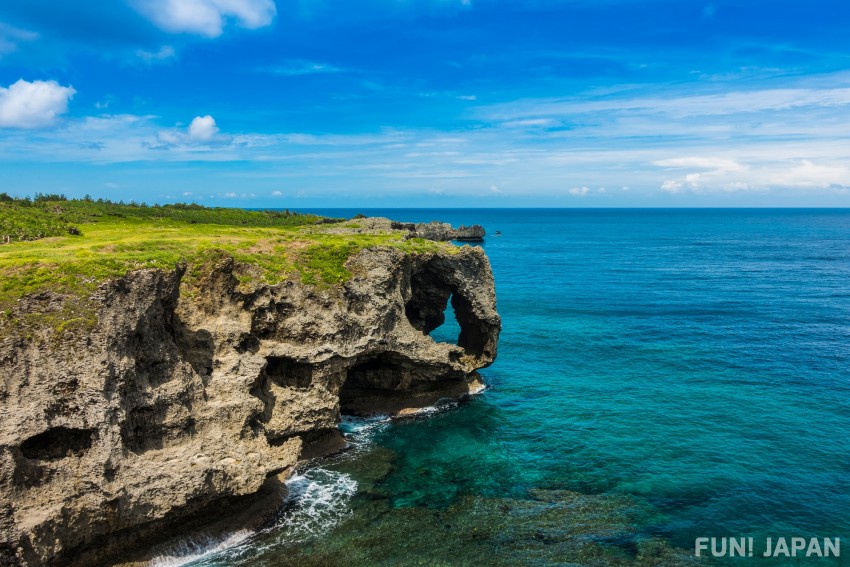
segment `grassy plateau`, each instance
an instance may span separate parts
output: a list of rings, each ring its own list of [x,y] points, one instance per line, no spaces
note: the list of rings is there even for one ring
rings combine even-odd
[[[66,302],[62,312],[53,313],[52,327],[60,331],[83,321],[92,324],[92,315],[85,301],[100,283],[138,269],[149,268],[172,269],[183,262],[187,267],[183,293],[192,294],[194,282],[211,266],[229,256],[236,261],[235,275],[246,289],[262,284],[274,284],[294,278],[308,285],[327,287],[344,283],[351,275],[345,266],[346,260],[361,249],[376,246],[390,246],[409,252],[456,250],[452,245],[416,239],[405,240],[402,232],[363,229],[359,220],[330,219],[285,211],[252,211],[178,204],[158,206],[87,199],[69,200],[60,195],[36,195],[35,199],[15,199],[0,193],[0,328],[26,323],[14,319],[13,308],[21,298],[51,291],[76,300]]]

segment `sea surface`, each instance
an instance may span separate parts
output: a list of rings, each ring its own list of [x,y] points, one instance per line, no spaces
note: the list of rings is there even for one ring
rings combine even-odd
[[[737,565],[850,565],[850,210],[369,210],[317,211],[331,216],[378,215],[404,221],[431,221],[484,225],[488,233],[484,247],[492,263],[503,326],[497,362],[481,372],[490,389],[465,404],[434,409],[430,416],[404,421],[346,419],[342,426],[354,446],[350,452],[307,468],[289,482],[290,496],[279,518],[259,533],[241,533],[219,542],[192,542],[160,559],[159,564],[291,566],[452,565],[692,565],[696,537],[754,537],[756,557],[720,562]],[[760,558],[765,537],[842,537],[842,559],[800,560]],[[434,333],[439,340],[456,340],[457,324],[451,321]]]

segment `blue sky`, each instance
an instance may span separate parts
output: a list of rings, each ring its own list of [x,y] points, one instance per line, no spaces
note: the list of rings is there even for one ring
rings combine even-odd
[[[210,205],[291,207],[712,206],[850,206],[850,3],[840,0],[707,0],[360,0],[106,0],[97,3],[60,0],[4,0],[0,7],[0,190],[20,195],[41,191],[152,202],[195,201]]]

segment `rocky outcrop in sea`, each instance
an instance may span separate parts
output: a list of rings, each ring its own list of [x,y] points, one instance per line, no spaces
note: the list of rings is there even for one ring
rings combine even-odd
[[[392,228],[399,230],[408,230],[407,238],[421,238],[429,240],[440,241],[483,242],[486,233],[484,228],[479,225],[461,226],[457,228],[453,228],[451,224],[433,221],[428,223],[406,223],[392,222]]]

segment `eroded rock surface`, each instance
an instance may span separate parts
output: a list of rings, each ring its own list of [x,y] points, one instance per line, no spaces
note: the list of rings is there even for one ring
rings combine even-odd
[[[328,454],[344,444],[337,428],[341,413],[396,413],[434,403],[441,398],[462,396],[480,385],[476,371],[494,361],[500,325],[489,262],[481,249],[465,247],[457,251],[409,255],[388,247],[360,251],[346,264],[354,276],[344,285],[323,290],[291,281],[242,293],[233,272],[233,260],[223,260],[190,295],[182,285],[183,271],[140,270],[102,285],[93,299],[99,313],[92,333],[7,337],[0,348],[0,564],[98,564],[129,556],[179,529],[238,514],[241,522],[260,522],[276,508],[283,479],[301,459]],[[457,344],[437,343],[427,335],[443,321],[443,311],[450,300],[462,329]],[[18,315],[59,307],[66,297],[21,300]]]
[[[452,224],[434,221],[426,223],[404,223],[392,222],[392,228],[397,229],[405,229],[409,231],[408,238],[422,238],[437,241],[449,241],[454,240],[468,242],[482,242],[486,233],[484,228],[480,225],[462,226],[453,229]]]
[[[455,241],[468,242],[483,242],[486,234],[485,229],[479,225],[461,226],[455,229],[451,224],[435,221],[424,223],[409,223],[393,221],[383,217],[363,217],[341,226],[328,229],[324,232],[339,234],[357,234],[382,233],[391,230],[399,230],[407,232],[405,239],[420,238],[441,242]]]

